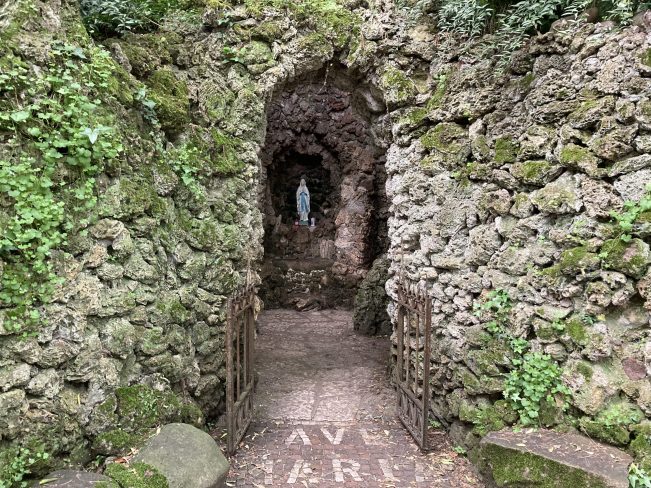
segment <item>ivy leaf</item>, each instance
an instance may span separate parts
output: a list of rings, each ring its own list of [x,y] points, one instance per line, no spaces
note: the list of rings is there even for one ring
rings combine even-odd
[[[37,137],[42,134],[40,128],[36,127],[31,127],[27,129],[28,134],[29,134],[34,137]]]
[[[90,129],[92,128],[85,128],[82,134],[87,136],[91,144],[95,144],[98,138],[100,133],[100,129],[98,128]]]
[[[22,122],[28,119],[31,115],[30,111],[26,110],[21,111],[15,112],[10,115],[10,118],[15,122]]]

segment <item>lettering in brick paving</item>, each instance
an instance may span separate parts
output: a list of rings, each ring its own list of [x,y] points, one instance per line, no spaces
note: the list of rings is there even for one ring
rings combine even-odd
[[[360,464],[358,462],[351,460],[347,460],[333,459],[332,462],[333,466],[333,470],[335,477],[336,482],[345,482],[345,474],[348,474],[354,481],[361,482],[362,480],[358,472],[360,468]]]
[[[378,459],[379,464],[384,476],[385,480],[395,482],[399,482],[400,480],[394,476],[391,466],[388,460],[384,459]]]
[[[314,474],[311,468],[310,463],[300,459],[295,462],[288,479],[286,484],[292,484],[296,483],[299,477],[303,477],[307,478],[309,483],[317,483],[320,481],[318,479],[312,476]]]
[[[273,469],[274,461],[272,460],[265,460],[265,461],[262,468],[265,474],[264,479],[264,484],[267,485],[272,485],[273,483]]]
[[[312,441],[316,436],[322,435],[332,446],[340,446],[344,440],[346,429],[320,427],[311,432],[312,440],[311,440],[304,427],[295,427],[284,441],[285,446],[289,447],[295,445],[302,450],[301,446],[313,446]],[[331,459],[332,467],[331,473],[336,483],[364,482],[363,476],[369,476],[368,465],[362,472],[362,465],[355,459],[344,459],[335,455],[334,459]],[[301,458],[295,460],[286,478],[281,472],[275,476],[285,480],[285,484],[305,484],[305,482],[316,484],[323,480],[312,468],[310,460]],[[372,464],[378,463],[383,480],[390,483],[400,483],[400,478],[395,471],[400,469],[397,465],[393,465],[390,459],[378,457],[377,461],[368,461]],[[382,445],[381,431],[371,433],[364,428],[355,429],[365,446],[377,446]],[[261,468],[264,474],[264,485],[274,485],[274,461],[268,460],[265,454]],[[414,469],[415,480],[420,482],[425,480],[423,466],[415,462]],[[346,444],[354,442],[354,435],[346,437]]]
[[[343,436],[345,429],[341,428],[337,430],[335,436],[332,436],[329,431],[325,428],[321,428],[321,431],[324,435],[330,442],[333,445],[337,445],[341,444],[343,437]]]
[[[293,430],[289,437],[285,441],[286,446],[290,446],[299,436],[304,445],[311,446],[311,441],[302,428],[298,428]]]

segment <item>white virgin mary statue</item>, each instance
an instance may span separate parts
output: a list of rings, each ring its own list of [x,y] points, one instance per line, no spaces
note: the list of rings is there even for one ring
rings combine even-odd
[[[300,185],[297,190],[296,194],[297,204],[297,210],[299,215],[300,225],[308,225],[309,216],[310,208],[310,194],[308,189],[306,185],[305,179],[302,178],[300,181]]]

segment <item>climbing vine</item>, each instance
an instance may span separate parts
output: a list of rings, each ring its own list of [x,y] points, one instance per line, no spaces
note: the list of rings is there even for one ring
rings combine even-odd
[[[87,217],[96,202],[94,193],[95,175],[105,162],[117,157],[122,150],[118,136],[112,128],[113,118],[100,110],[101,103],[96,94],[107,89],[112,66],[109,54],[98,48],[84,49],[60,44],[52,47],[49,67],[39,72],[29,69],[21,59],[10,54],[1,60],[6,68],[0,76],[0,137],[5,148],[0,156],[0,221],[3,225],[0,240],[0,302],[5,310],[4,328],[14,332],[34,330],[40,319],[39,305],[50,300],[59,280],[53,270],[51,261],[52,251],[64,243],[67,233],[73,230],[82,232],[89,222]]]

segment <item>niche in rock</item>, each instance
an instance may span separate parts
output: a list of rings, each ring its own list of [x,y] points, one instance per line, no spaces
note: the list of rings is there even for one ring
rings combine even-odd
[[[355,101],[365,99],[348,86],[340,87],[335,84],[313,83],[308,81],[294,86],[277,95],[269,104],[267,132],[263,161],[261,197],[265,234],[265,256],[262,297],[268,307],[292,307],[300,309],[340,306],[351,306],[357,287],[370,268],[375,258],[386,249],[386,210],[384,159],[372,136],[370,116],[364,106]],[[301,179],[305,180],[310,196],[309,225],[300,222],[297,206],[297,192]]]

